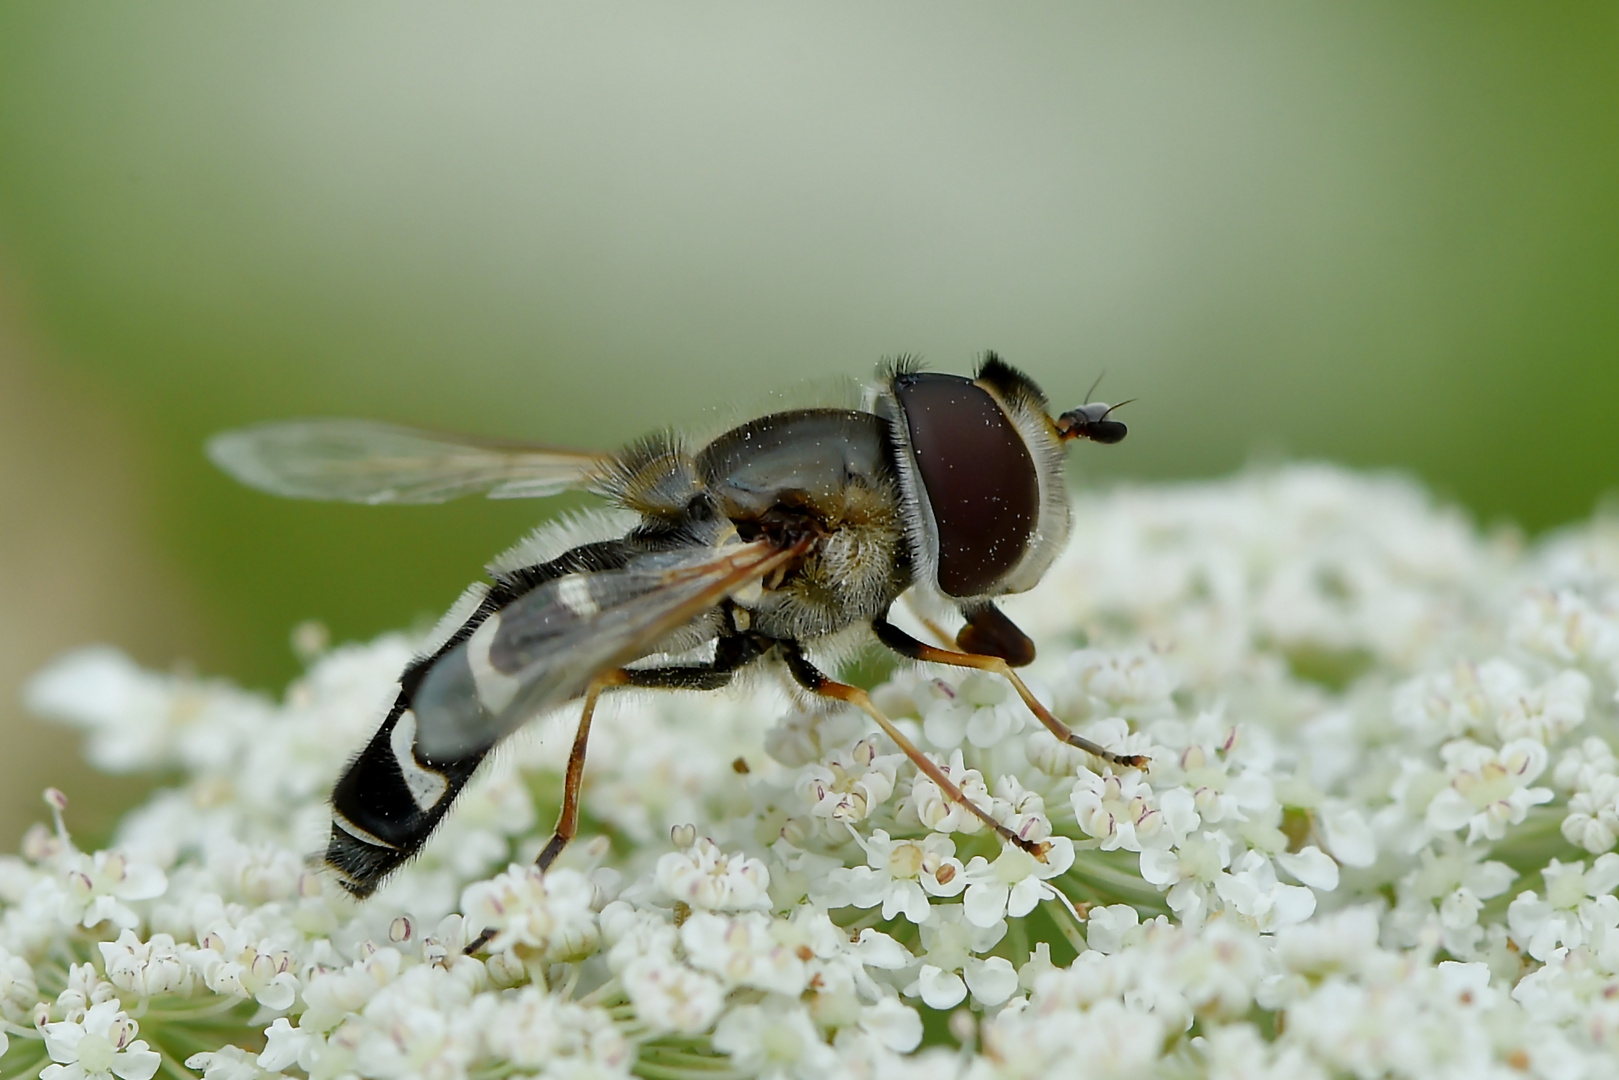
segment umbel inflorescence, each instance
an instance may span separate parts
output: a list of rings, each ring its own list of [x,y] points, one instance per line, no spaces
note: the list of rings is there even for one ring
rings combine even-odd
[[[126,817],[108,851],[76,847],[67,799],[51,792],[56,818],[0,863],[0,1001],[7,1077],[461,1077],[1134,1077],[1601,1077],[1619,1070],[1619,706],[1619,524],[1598,520],[1526,548],[1508,536],[1485,537],[1404,482],[1305,466],[1209,484],[1128,490],[1080,499],[1071,549],[1036,592],[1007,606],[1041,648],[1029,679],[1059,715],[1108,748],[1150,756],[1150,770],[1114,769],[1053,740],[993,678],[906,667],[873,690],[970,795],[1021,837],[1050,841],[1044,861],[1000,842],[852,712],[808,712],[767,678],[724,694],[626,694],[604,708],[593,736],[580,842],[544,877],[528,867],[550,832],[570,716],[540,721],[475,782],[424,854],[363,905],[308,866],[329,822],[326,794],[350,752],[365,740],[416,642],[402,634],[324,652],[278,704],[218,682],[144,672],[106,648],[68,655],[30,685],[33,709],[84,730],[94,765],[179,778]]]

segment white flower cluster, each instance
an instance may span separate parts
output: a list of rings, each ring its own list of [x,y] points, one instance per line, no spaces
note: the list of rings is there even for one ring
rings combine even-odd
[[[573,715],[556,715],[514,740],[470,787],[423,855],[361,905],[305,860],[323,841],[330,783],[376,722],[413,642],[397,636],[320,655],[279,704],[215,682],[147,673],[105,648],[67,656],[31,683],[32,708],[83,730],[95,765],[172,782],[127,816],[105,851],[78,848],[65,795],[46,793],[54,817],[0,865],[0,1077],[242,1080],[443,1077],[916,1077],[1503,1078],[1594,1080],[1619,1071],[1619,523],[1598,520],[1526,549],[1507,536],[1484,537],[1403,482],[1301,466],[1219,482],[1082,497],[1070,550],[1037,590],[1006,605],[1040,645],[1026,678],[1036,696],[1092,741],[1151,760],[1146,770],[1109,767],[1050,736],[1000,680],[904,665],[872,695],[980,808],[1042,853],[1004,844],[851,709],[816,710],[763,679],[730,693],[625,693],[605,704],[593,732],[579,841],[543,876],[530,864],[548,835]]]

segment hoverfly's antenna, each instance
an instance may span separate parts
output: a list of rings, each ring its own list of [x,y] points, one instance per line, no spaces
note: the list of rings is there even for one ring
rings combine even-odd
[[[1084,400],[1084,404],[1090,404],[1093,395],[1107,373],[1105,367],[1098,375],[1086,392]]]
[[[1104,444],[1112,444],[1122,441],[1128,430],[1124,423],[1108,419],[1111,412],[1137,399],[1128,399],[1115,405],[1088,402],[1080,407],[1064,413],[1056,420],[1055,425],[1060,437],[1066,440],[1082,438]]]

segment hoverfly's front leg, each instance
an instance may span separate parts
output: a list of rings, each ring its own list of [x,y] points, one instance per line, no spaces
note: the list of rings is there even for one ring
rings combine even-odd
[[[882,618],[873,621],[873,629],[881,642],[900,655],[916,660],[992,672],[1008,679],[1026,705],[1049,731],[1063,741],[1114,765],[1146,769],[1150,760],[1144,755],[1117,754],[1075,733],[1036,699],[1004,657],[966,652],[956,652],[927,645]]]
[[[795,642],[778,642],[791,674],[800,685],[816,695],[851,704],[864,711],[916,766],[939,787],[946,797],[961,805],[996,832],[1002,839],[1038,857],[1042,857],[1048,846],[1043,842],[1029,841],[1019,836],[970,800],[942,769],[918,748],[877,708],[863,689],[833,680],[813,666]]]

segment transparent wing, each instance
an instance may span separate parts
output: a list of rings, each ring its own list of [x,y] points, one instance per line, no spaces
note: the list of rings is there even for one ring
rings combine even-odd
[[[664,637],[728,597],[749,589],[808,550],[808,540],[784,549],[762,542],[643,556],[622,569],[569,575],[543,584],[487,618],[470,637],[435,662],[414,693],[412,705],[417,717],[416,748],[424,760],[449,762],[480,753],[533,716],[581,694],[597,674],[645,656]]]
[[[492,498],[546,497],[583,484],[608,460],[604,455],[429,432],[377,422],[342,419],[313,419],[271,423],[223,433],[209,440],[206,453],[219,468],[250,487],[281,496],[373,504],[396,503],[435,503],[482,491]]]

